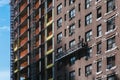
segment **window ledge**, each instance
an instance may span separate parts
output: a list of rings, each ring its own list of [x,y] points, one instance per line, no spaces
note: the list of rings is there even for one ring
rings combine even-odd
[[[94,38],[97,39],[102,37],[102,35],[101,35],[99,36]]]
[[[113,70],[117,68],[117,66],[115,66],[110,69]]]
[[[105,51],[105,53],[111,52],[112,51],[116,49],[117,47],[116,45],[115,47],[109,50]]]
[[[96,1],[95,4],[96,5],[103,0],[98,0],[100,1]]]
[[[102,17],[100,17],[95,20],[98,21],[102,19]]]
[[[103,72],[101,71],[95,73],[97,74],[95,75],[99,75]]]
[[[107,35],[115,31],[116,29],[116,28],[112,30],[110,30],[107,32],[105,32],[105,35]]]
[[[114,70],[118,67],[116,66],[111,67],[110,69],[106,69],[106,71]]]
[[[113,11],[114,10],[110,11],[104,14],[105,16],[108,15],[113,12]]]
[[[105,13],[104,15],[106,16],[107,15],[113,12],[118,8],[116,6],[115,9]]]

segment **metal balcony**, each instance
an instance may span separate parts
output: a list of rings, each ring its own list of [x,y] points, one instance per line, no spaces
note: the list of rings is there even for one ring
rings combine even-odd
[[[77,51],[81,50],[81,49],[85,48],[86,44],[81,41],[80,43],[79,41],[79,43],[75,45],[71,48],[65,51],[63,51],[59,53],[55,54],[55,62],[56,62],[74,53]]]

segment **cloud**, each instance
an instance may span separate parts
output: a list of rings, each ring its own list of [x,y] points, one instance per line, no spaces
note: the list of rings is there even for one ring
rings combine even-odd
[[[0,0],[0,7],[4,6],[5,5],[9,4],[10,0]]]
[[[1,28],[0,26],[0,31],[10,31],[10,27],[8,26],[2,26]]]
[[[8,70],[4,70],[0,71],[0,80],[10,80],[10,71]]]

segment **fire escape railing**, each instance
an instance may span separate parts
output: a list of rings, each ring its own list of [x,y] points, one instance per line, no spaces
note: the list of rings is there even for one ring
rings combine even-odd
[[[82,42],[84,41],[82,41],[78,43],[71,48],[64,51],[59,52],[61,53],[56,53],[55,56],[55,62],[60,60],[74,53],[79,50],[84,48],[86,45],[87,44]]]

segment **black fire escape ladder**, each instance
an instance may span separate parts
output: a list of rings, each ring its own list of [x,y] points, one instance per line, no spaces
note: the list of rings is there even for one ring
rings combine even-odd
[[[31,6],[32,10],[31,19],[31,46],[30,59],[31,57],[30,62],[31,60],[30,69],[31,70],[30,77],[31,79],[29,80],[37,80],[36,75],[36,65],[35,61],[36,63],[35,54],[36,54],[35,50],[36,44],[35,46],[36,41],[35,34],[36,25],[35,12],[36,12],[35,9],[35,0],[31,0]]]
[[[10,57],[11,55],[10,62],[10,71],[11,69],[10,74],[10,80],[13,80],[14,79],[13,72],[14,74],[13,67],[13,61],[14,63],[13,59],[14,61],[13,53],[14,49],[13,51],[13,45],[14,41],[13,43],[14,37],[14,32],[13,31],[14,27],[13,29],[14,24],[13,26],[14,20],[13,22],[14,16],[14,11],[13,4],[13,0],[11,0],[10,3],[11,7],[10,5],[10,14],[11,12],[10,21],[10,47],[11,45],[10,50]]]

